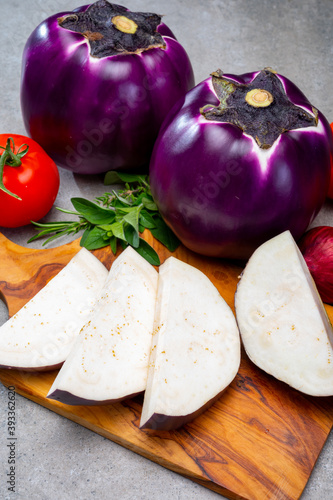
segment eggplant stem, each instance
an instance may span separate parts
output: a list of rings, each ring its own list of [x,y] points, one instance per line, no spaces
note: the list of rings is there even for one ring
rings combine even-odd
[[[86,10],[73,15],[69,15],[58,18],[58,23],[61,28],[80,33],[89,41],[90,53],[91,57],[101,58],[123,54],[140,54],[141,52],[155,48],[166,49],[166,43],[163,36],[156,30],[161,23],[161,16],[156,14],[150,13],[132,12],[119,5],[110,3],[106,0],[98,0],[90,5]]]
[[[248,104],[254,107],[266,107],[270,105],[273,101],[274,99],[272,95],[268,90],[262,89],[252,89],[246,94],[245,99]]]
[[[131,34],[132,34],[136,33],[138,26],[133,20],[126,17],[127,16],[122,16],[116,15],[118,16],[114,16],[111,20],[114,26],[120,31],[124,33]]]

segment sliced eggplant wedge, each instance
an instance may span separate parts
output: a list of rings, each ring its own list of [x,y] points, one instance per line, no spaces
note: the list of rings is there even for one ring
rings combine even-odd
[[[92,310],[108,275],[107,269],[95,256],[83,247],[60,272],[52,279],[25,305],[5,323],[0,327],[0,367],[34,371],[49,370],[60,367],[68,355],[81,329]]]
[[[154,321],[154,312],[157,290],[158,274],[154,267],[130,247],[127,247],[113,263],[101,295],[89,320],[82,330],[69,356],[56,377],[47,397],[71,405],[97,405],[110,403],[131,397],[145,390],[147,377],[148,365]]]
[[[235,300],[236,315],[243,343],[248,356],[256,365],[269,374],[301,392],[314,396],[333,396],[333,331],[324,307],[304,259],[290,232],[286,231],[264,243],[253,253],[244,270],[238,285]]]
[[[240,337],[234,314],[207,276],[196,268],[171,256],[160,266],[158,292],[156,305],[154,331],[149,366],[148,378],[141,418],[140,427],[145,428],[168,430],[178,428],[193,419],[214,403],[222,394],[237,374],[240,363]]]

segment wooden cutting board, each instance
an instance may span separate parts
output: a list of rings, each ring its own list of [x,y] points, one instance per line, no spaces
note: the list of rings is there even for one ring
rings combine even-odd
[[[62,415],[123,446],[197,482],[231,499],[262,500],[294,500],[300,497],[333,424],[333,398],[315,398],[303,395],[269,376],[254,366],[243,351],[241,365],[238,375],[219,401],[199,417],[179,430],[159,433],[138,429],[142,404],[142,397],[107,406],[68,406],[45,398],[57,372],[29,373],[13,370],[0,370],[0,379],[5,386],[13,386],[18,393]],[[79,250],[79,240],[57,248],[39,250],[23,248],[11,242],[0,233],[0,293],[12,315],[42,288]],[[174,255],[200,269],[210,278],[227,302],[233,309],[234,296],[241,268],[221,260],[200,257],[180,246]],[[109,269],[114,258],[109,248],[93,252]],[[171,254],[148,234],[144,236],[159,254],[162,262]],[[333,307],[327,306],[328,315],[333,319]]]

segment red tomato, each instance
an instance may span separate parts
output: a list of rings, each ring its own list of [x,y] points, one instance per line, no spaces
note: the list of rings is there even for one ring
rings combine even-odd
[[[333,199],[333,157],[331,157],[331,176],[329,189],[328,194],[327,196],[332,199]],[[333,134],[333,123],[330,124]]]
[[[13,138],[14,144],[14,155],[18,152],[20,146],[26,145],[30,146],[27,152],[21,159],[21,165],[16,167],[5,165],[3,171],[3,183],[6,189],[20,197],[22,199],[18,199],[0,189],[0,226],[10,228],[18,227],[26,225],[33,221],[37,221],[47,214],[53,205],[57,195],[60,181],[58,169],[55,163],[35,141],[25,136],[14,134],[0,134],[0,146],[5,147],[9,137]],[[4,155],[4,149],[0,149],[0,155]]]

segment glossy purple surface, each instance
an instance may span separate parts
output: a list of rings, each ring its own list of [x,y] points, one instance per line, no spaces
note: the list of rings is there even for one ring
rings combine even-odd
[[[133,398],[143,393],[142,392],[130,394],[121,398],[115,399],[96,400],[83,398],[64,390],[57,389],[47,396],[48,400],[49,399],[55,400],[67,405],[76,406],[78,405],[95,406],[113,404],[122,401]]]
[[[165,220],[186,247],[201,254],[243,260],[248,258],[261,243],[285,230],[289,229],[296,240],[303,234],[324,203],[330,179],[330,155],[333,150],[332,137],[327,120],[319,113],[317,127],[304,128],[283,133],[268,151],[260,149],[252,138],[245,135],[241,129],[232,124],[206,120],[200,113],[200,108],[207,104],[217,105],[219,101],[208,78],[193,89],[177,104],[164,122],[154,148],[150,166],[150,179],[153,196]],[[278,75],[291,101],[312,113],[312,107],[302,92],[285,77]],[[241,83],[251,82],[257,73],[250,73],[239,76],[224,74],[225,78]]]
[[[70,12],[62,12],[48,18],[33,31],[26,44],[23,56],[21,86],[21,108],[27,133],[42,146],[58,165],[81,174],[95,174],[110,170],[139,169],[148,164],[153,145],[163,120],[175,102],[194,85],[193,70],[187,54],[167,26],[161,24],[158,28],[166,43],[166,49],[154,48],[138,54],[109,56],[99,59],[90,56],[88,42],[83,35],[60,27],[56,19]],[[89,6],[83,6],[79,10],[84,10]]]

